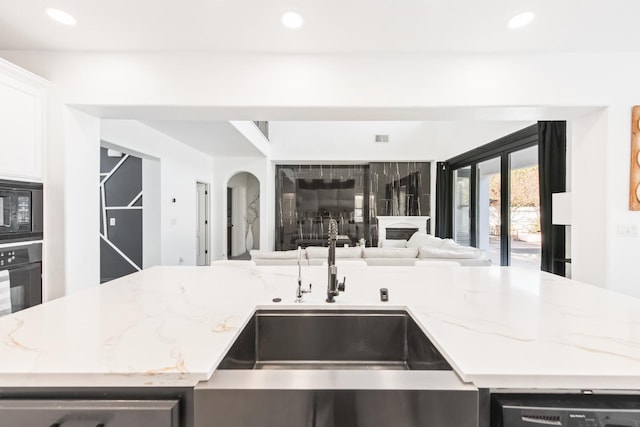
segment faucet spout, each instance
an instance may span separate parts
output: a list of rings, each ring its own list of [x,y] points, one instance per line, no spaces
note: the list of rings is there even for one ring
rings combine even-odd
[[[308,289],[304,289],[302,285],[301,262],[302,264],[301,248],[302,247],[298,246],[298,275],[297,282],[296,297],[294,301],[297,303],[303,303],[303,294],[311,292],[312,285],[310,282]]]
[[[338,229],[337,223],[335,219],[331,219],[329,223],[328,240],[328,282],[326,302],[331,303],[335,302],[335,296],[338,295],[340,291],[344,291],[344,283],[338,283],[337,275],[336,256],[337,229]]]

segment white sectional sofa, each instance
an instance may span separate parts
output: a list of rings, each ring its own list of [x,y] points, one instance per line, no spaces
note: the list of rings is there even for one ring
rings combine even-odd
[[[486,266],[491,265],[491,261],[486,258],[484,251],[476,248],[459,245],[450,239],[442,239],[423,233],[417,232],[407,241],[383,241],[381,247],[336,247],[336,264],[347,263],[358,264],[363,260],[368,266],[414,266],[418,260],[448,261],[464,266]],[[298,250],[282,251],[268,251],[250,250],[252,260],[258,265],[297,265]],[[301,257],[302,265],[323,265],[328,259],[328,247],[308,247],[302,250]]]

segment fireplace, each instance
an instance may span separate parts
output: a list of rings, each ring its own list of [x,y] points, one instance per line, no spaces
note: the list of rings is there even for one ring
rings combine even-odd
[[[427,222],[430,217],[428,216],[378,216],[378,246],[382,246],[382,240],[401,240],[408,239],[411,235],[417,231],[425,233]]]

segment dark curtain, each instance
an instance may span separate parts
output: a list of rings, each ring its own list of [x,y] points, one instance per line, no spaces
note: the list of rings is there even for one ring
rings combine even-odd
[[[451,238],[453,234],[453,193],[450,170],[448,162],[437,162],[436,185],[436,208],[435,231],[435,236],[443,238]]]
[[[558,260],[565,259],[565,225],[552,225],[552,194],[566,191],[566,121],[544,121],[538,123],[540,210],[540,221],[542,240],[541,251],[542,249],[541,270],[561,275],[565,275],[565,263]]]

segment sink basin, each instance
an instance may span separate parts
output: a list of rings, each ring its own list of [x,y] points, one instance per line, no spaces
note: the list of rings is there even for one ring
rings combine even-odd
[[[210,379],[199,383],[194,392],[194,427],[222,426],[229,427],[277,427],[288,426],[311,427],[414,427],[418,426],[441,427],[477,427],[480,423],[480,411],[488,408],[488,392],[482,394],[472,384],[464,384],[407,312],[403,310],[332,310],[259,310],[250,318]],[[486,413],[482,419],[489,419]]]
[[[310,369],[425,370],[452,370],[450,366],[406,311],[360,310],[258,310],[249,321],[219,365],[219,370],[246,369]]]

